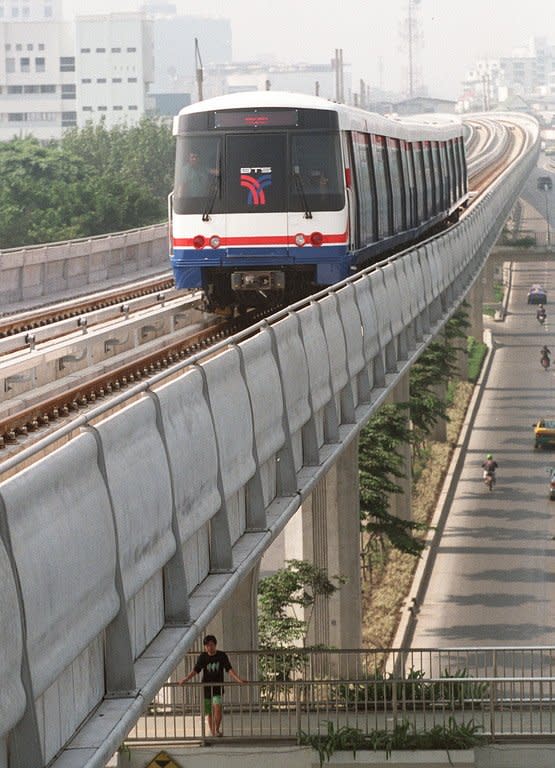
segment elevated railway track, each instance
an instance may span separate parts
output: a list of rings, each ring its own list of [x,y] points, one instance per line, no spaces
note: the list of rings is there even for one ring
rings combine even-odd
[[[219,318],[202,312],[202,294],[193,292],[184,297],[173,289],[170,274],[165,274],[76,299],[0,317],[0,448],[2,459],[11,457],[74,418],[76,414],[130,385],[164,370],[272,313],[277,307],[251,313],[240,320]],[[525,131],[509,123],[477,118],[469,122],[472,148],[468,162],[469,174],[470,206],[475,205],[490,184],[518,155],[525,143]]]

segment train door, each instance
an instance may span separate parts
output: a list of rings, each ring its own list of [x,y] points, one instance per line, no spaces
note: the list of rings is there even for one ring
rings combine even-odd
[[[405,183],[405,219],[407,229],[412,229],[416,224],[416,206],[417,202],[416,195],[416,186],[414,170],[414,161],[412,153],[412,144],[405,141],[401,141],[401,155],[403,164]]]
[[[431,151],[430,141],[422,141],[422,154],[424,173],[424,184],[427,195],[427,203],[426,220],[432,217],[437,209],[435,189],[433,174],[432,154]]]
[[[453,149],[455,140],[451,139],[446,144],[446,150],[449,172],[449,206],[452,206],[458,195],[458,178]]]
[[[376,240],[375,191],[374,177],[370,147],[370,135],[360,132],[352,132],[352,142],[354,177],[357,206],[356,239],[355,248],[363,248]]]
[[[443,189],[443,206],[446,211],[450,207],[451,197],[450,167],[448,161],[448,157],[447,150],[448,146],[447,142],[440,142],[440,154],[442,171]]]
[[[431,163],[431,171],[434,203],[433,208],[433,213],[434,215],[440,212],[443,207],[443,189],[442,170],[440,156],[439,145],[437,141],[430,141]]]
[[[417,141],[412,143],[417,195],[417,224],[420,225],[428,218],[428,194],[425,179],[422,142]]]
[[[388,137],[386,141],[390,176],[392,207],[392,233],[397,234],[405,229],[405,182],[403,176],[403,172],[400,155],[399,140],[395,138]]]
[[[389,171],[387,164],[386,141],[384,136],[376,135],[371,135],[371,143],[377,193],[377,202],[378,238],[383,239],[389,236],[391,232],[391,193]]]
[[[266,263],[283,264],[289,263],[287,207],[287,137],[285,132],[274,132],[254,134],[250,132],[226,135],[225,166],[223,177],[226,205],[226,232],[222,234],[228,245],[224,253],[228,260],[239,259],[263,257]]]

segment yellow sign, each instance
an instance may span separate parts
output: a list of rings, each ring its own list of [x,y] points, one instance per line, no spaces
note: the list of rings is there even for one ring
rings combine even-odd
[[[168,754],[162,751],[145,767],[147,768],[181,768]]]

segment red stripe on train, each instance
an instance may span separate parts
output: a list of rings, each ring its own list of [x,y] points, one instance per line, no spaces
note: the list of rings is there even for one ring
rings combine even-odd
[[[233,237],[221,238],[219,247],[254,246],[263,246],[278,245],[285,246],[289,245],[296,246],[295,239],[296,235],[286,235],[284,236],[271,236]],[[323,234],[322,244],[343,244],[347,242],[347,232],[340,234]],[[193,238],[174,238],[173,241],[174,246],[187,247],[194,247],[193,242]],[[308,246],[310,243],[310,233],[304,235]],[[210,247],[209,243],[210,235],[206,239],[206,246]]]

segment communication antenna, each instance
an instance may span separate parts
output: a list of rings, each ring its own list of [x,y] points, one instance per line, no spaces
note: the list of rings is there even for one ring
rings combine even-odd
[[[195,45],[195,55],[196,73],[196,77],[198,92],[198,100],[201,101],[203,100],[203,69],[202,60],[198,43],[198,39],[196,38],[194,39]]]

